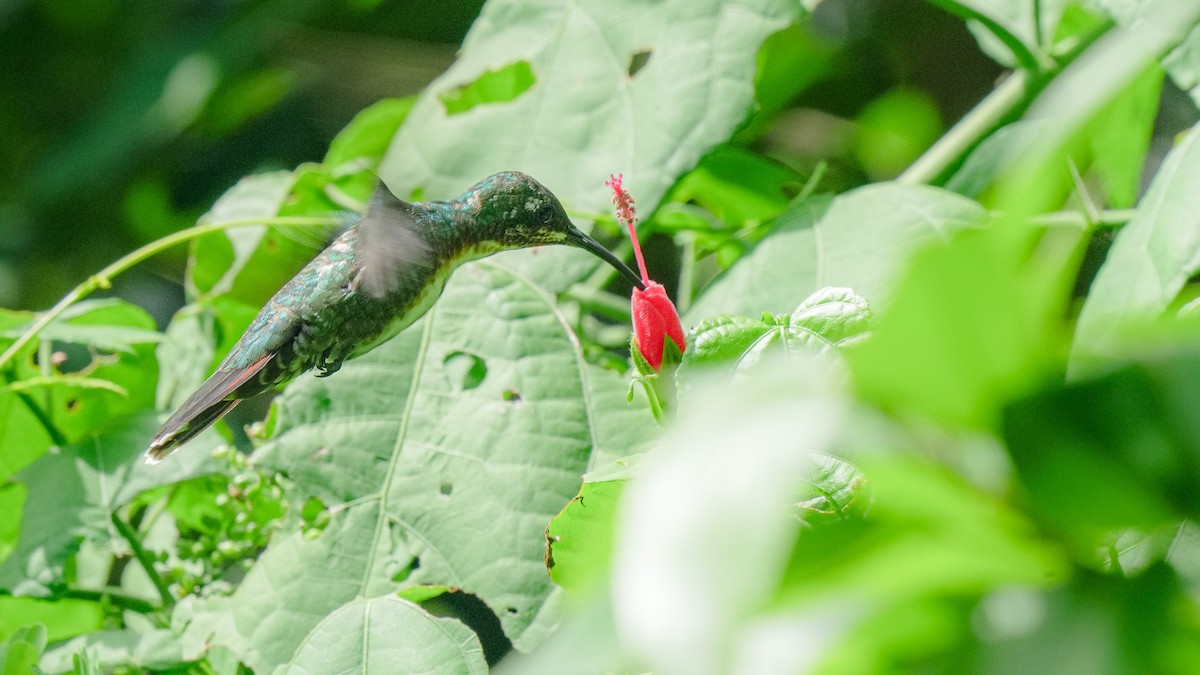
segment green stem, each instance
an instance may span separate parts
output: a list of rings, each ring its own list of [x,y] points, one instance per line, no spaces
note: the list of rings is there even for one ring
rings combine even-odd
[[[99,590],[77,589],[67,589],[61,596],[65,598],[78,599],[100,602],[106,600],[121,608],[137,612],[143,614],[147,614],[159,610],[151,602],[124,593],[119,590],[106,588]]]
[[[1031,98],[1030,76],[1021,70],[1013,73],[968,113],[896,179],[900,184],[916,184],[933,183],[939,178],[983,138]]]
[[[981,24],[1005,45],[1013,55],[1018,64],[1024,71],[1035,72],[1045,69],[1048,65],[1042,57],[1032,51],[1023,41],[1004,26],[987,15],[967,5],[955,0],[930,0],[931,4],[940,7],[948,12],[967,20],[973,20]]]
[[[678,235],[682,249],[678,282],[677,299],[677,310],[681,315],[689,308],[692,300],[695,272],[696,258],[696,236],[692,231]]]
[[[1094,215],[1073,211],[1065,211],[1042,214],[1032,218],[1033,223],[1045,226],[1056,226],[1075,227],[1085,230],[1093,228],[1114,228],[1122,226],[1133,219],[1138,211],[1132,209],[1097,211]]]
[[[592,288],[585,284],[573,284],[564,294],[565,297],[578,303],[583,307],[627,324],[631,318],[629,298],[615,295],[604,291]]]
[[[0,355],[0,368],[4,367],[18,352],[73,304],[97,290],[110,288],[112,279],[138,263],[168,248],[207,234],[228,229],[258,225],[337,225],[341,220],[327,217],[277,217],[267,218],[240,219],[194,226],[174,233],[143,246],[117,260],[77,286],[46,312]]]
[[[137,532],[114,511],[111,516],[111,521],[119,533],[127,540],[136,559],[143,568],[158,592],[163,602],[163,608],[172,608],[175,600],[167,584],[158,573],[154,566],[154,560],[144,548]]]

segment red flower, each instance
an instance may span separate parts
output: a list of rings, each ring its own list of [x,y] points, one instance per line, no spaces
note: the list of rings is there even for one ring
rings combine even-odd
[[[647,287],[645,291],[634,288],[631,299],[635,343],[646,362],[656,371],[661,370],[666,338],[671,339],[682,353],[685,349],[685,339],[676,308],[668,297],[663,286],[653,281],[644,281]]]
[[[634,333],[634,343],[640,354],[656,372],[661,370],[666,338],[672,339],[681,353],[687,349],[677,310],[667,295],[663,286],[649,279],[644,260],[634,226],[636,219],[636,211],[632,195],[622,187],[622,174],[612,175],[606,183],[613,191],[613,203],[616,208],[617,219],[628,227],[645,290],[633,289],[631,300],[632,318]]]

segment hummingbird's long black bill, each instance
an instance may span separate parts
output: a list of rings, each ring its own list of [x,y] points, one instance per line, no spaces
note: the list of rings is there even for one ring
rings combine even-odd
[[[639,275],[601,244],[579,230],[572,228],[568,235],[566,243],[589,251],[611,265],[631,282],[637,288],[644,291],[646,288]]]

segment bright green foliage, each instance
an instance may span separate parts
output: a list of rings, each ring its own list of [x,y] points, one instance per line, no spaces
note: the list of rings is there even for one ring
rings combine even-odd
[[[533,673],[1191,673],[1200,659],[1200,392],[1198,115],[1165,81],[1195,95],[1200,82],[1200,6],[1168,0],[929,0],[972,31],[984,53],[1016,69],[959,121],[921,84],[937,72],[846,85],[847,44],[860,39],[855,11],[808,17],[815,2],[488,1],[451,68],[419,94],[368,106],[330,144],[323,161],[246,177],[213,204],[201,221],[238,225],[194,239],[187,263],[188,302],[161,332],[137,306],[111,299],[73,304],[0,368],[0,672],[328,672]],[[156,467],[139,460],[162,415],[201,383],[270,295],[363,208],[379,176],[403,199],[442,198],[501,168],[528,171],[562,197],[572,215],[610,228],[604,178],[620,171],[636,197],[652,275],[678,298],[689,340],[679,369],[654,380],[670,409],[644,397],[627,350],[628,290],[586,255],[556,246],[466,264],[422,321],[329,377],[300,376],[264,408],[252,403]],[[212,132],[241,127],[298,85],[289,70],[221,82],[199,57],[187,63],[209,84],[176,113],[200,114]],[[26,332],[37,316],[0,310],[0,350]],[[914,47],[888,41],[898,70],[953,66],[899,58]],[[177,217],[149,187],[128,201]],[[1192,126],[1172,144],[1161,128]]]
[[[1200,209],[1200,192],[1194,188],[1200,179],[1200,129],[1193,129],[1173,150],[1157,174],[1134,219],[1121,231],[1091,289],[1080,315],[1073,351],[1077,367],[1084,367],[1091,358],[1116,355],[1120,320],[1153,319],[1167,309],[1187,281],[1200,267],[1200,235],[1195,226],[1195,215]]]
[[[210,456],[213,441],[198,441],[192,454],[169,466],[153,467],[141,462],[145,439],[156,430],[158,420],[154,414],[147,412],[136,416],[121,418],[93,437],[45,456],[15,477],[27,490],[16,551],[0,564],[0,586],[19,593],[43,595],[66,581],[64,566],[83,540],[95,545],[118,552],[128,551],[128,545],[111,520],[120,516],[117,511],[144,491],[210,472],[216,468]]]
[[[8,639],[7,643],[0,644],[0,672],[4,675],[23,675],[34,672],[38,664],[39,659],[47,644],[47,635],[45,626],[39,624],[18,630]]]
[[[846,288],[825,288],[813,294],[790,314],[773,315],[767,312],[759,319],[728,315],[719,316],[703,321],[692,329],[688,337],[689,350],[685,353],[684,362],[687,368],[705,368],[719,364],[731,365],[730,374],[749,370],[765,358],[769,359],[778,352],[787,358],[825,355],[839,350],[867,337],[874,319],[865,299]]]
[[[575,594],[585,594],[595,591],[607,578],[613,550],[617,507],[628,480],[632,474],[631,467],[636,458],[625,458],[601,467],[583,476],[583,484],[579,492],[548,525],[546,531],[546,566],[555,583]]]

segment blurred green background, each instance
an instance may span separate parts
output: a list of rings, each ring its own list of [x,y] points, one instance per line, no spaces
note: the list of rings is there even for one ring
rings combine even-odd
[[[320,160],[331,138],[362,108],[381,98],[414,94],[447,67],[483,1],[416,2],[373,0],[0,0],[0,306],[27,309],[47,308],[79,281],[137,246],[193,223],[230,185],[247,174]],[[737,141],[802,170],[827,160],[821,191],[835,191],[894,176],[996,85],[1002,69],[984,55],[961,21],[920,0],[828,0],[818,5],[810,24],[793,30],[794,56],[815,62],[814,81],[760,89],[789,92],[787,100],[761,101],[768,112],[753,119]],[[183,249],[178,249],[120,277],[113,292],[147,308],[162,326],[182,301]],[[1166,138],[1192,120],[1196,109],[1175,91],[1159,115],[1176,118],[1159,134]]]

